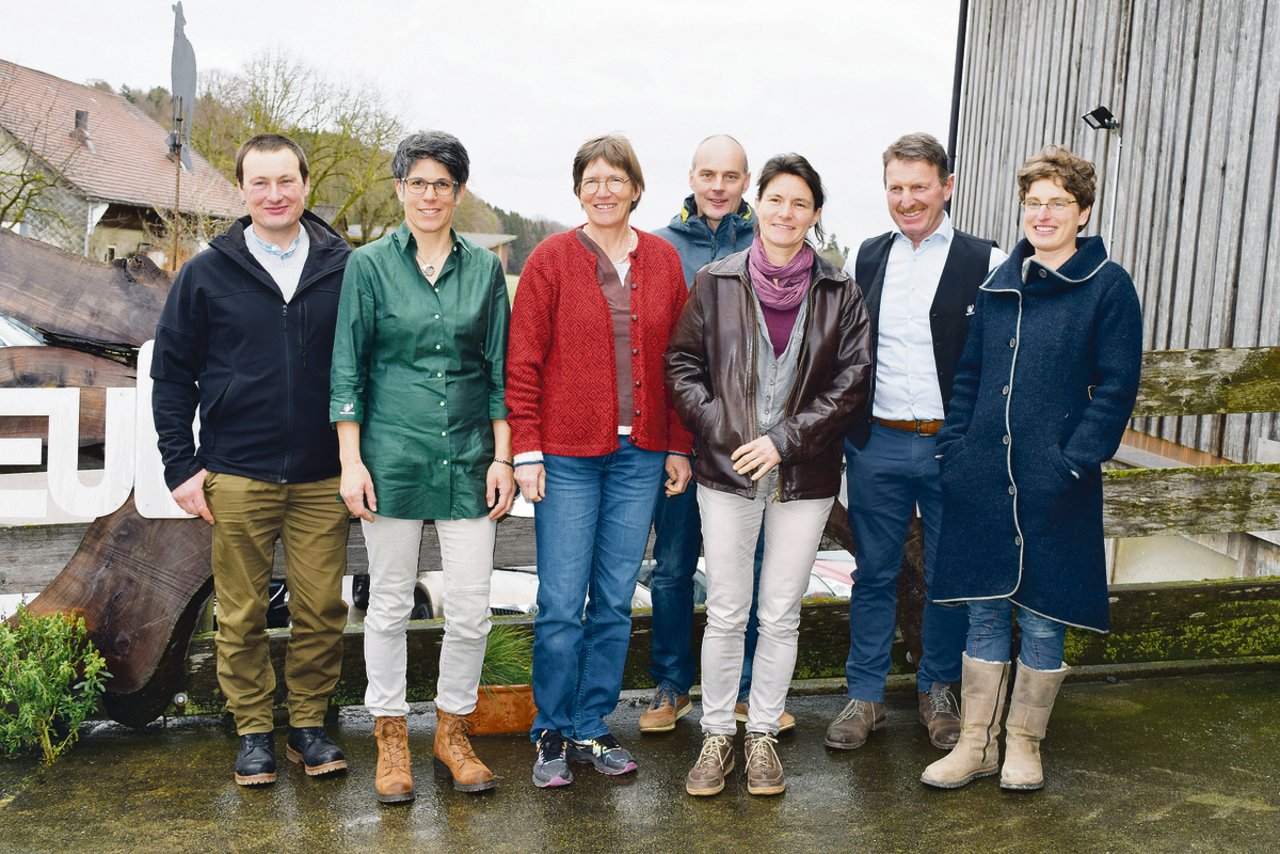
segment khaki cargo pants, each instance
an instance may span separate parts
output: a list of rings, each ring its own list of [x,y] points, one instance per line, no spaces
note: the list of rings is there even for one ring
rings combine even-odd
[[[266,627],[268,588],[276,536],[282,539],[292,627],[284,667],[290,725],[295,727],[322,726],[330,695],[341,673],[342,639],[347,613],[340,588],[345,570],[350,515],[338,497],[339,477],[308,483],[278,484],[210,471],[205,480],[205,497],[214,519],[212,558],[218,628],[216,637],[218,680],[240,735],[272,730],[272,705],[276,681],[269,655]]]

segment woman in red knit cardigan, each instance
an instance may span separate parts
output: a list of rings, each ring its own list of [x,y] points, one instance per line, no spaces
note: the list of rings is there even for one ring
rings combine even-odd
[[[608,731],[603,718],[616,707],[630,634],[631,601],[654,510],[657,485],[665,475],[668,494],[682,493],[690,477],[691,438],[676,416],[664,384],[662,356],[687,297],[680,259],[671,244],[628,225],[645,184],[631,143],[617,134],[584,142],[573,160],[573,186],[588,219],[583,226],[548,238],[535,249],[523,269],[513,307],[508,352],[506,393],[518,484],[527,499],[537,504],[535,524],[539,581],[532,682],[538,713],[530,737],[538,745],[532,780],[539,787],[563,786],[573,781],[568,761],[591,762],[600,773],[616,776],[636,770],[635,760]]]

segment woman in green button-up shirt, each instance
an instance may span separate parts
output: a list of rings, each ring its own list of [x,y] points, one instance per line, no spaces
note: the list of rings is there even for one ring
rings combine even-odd
[[[332,373],[330,418],[337,425],[342,466],[341,495],[353,516],[360,516],[369,557],[370,599],[365,623],[366,705],[374,717],[378,751],[375,791],[382,802],[408,801],[414,796],[406,732],[406,625],[413,605],[423,520],[434,520],[440,540],[445,583],[445,634],[439,668],[435,756],[461,791],[482,791],[496,785],[493,773],[476,757],[467,738],[465,715],[473,711],[489,625],[489,590],[496,520],[509,511],[515,492],[503,386],[509,307],[503,270],[497,256],[454,234],[450,224],[469,175],[469,157],[458,139],[444,132],[410,134],[398,147],[392,166],[406,219],[396,231],[355,251],[348,262],[339,309]]]

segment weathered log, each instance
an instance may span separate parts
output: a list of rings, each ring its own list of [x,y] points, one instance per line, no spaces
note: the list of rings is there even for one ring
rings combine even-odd
[[[57,342],[74,349],[99,352],[113,358],[122,358],[152,336],[172,280],[143,255],[104,264],[75,255],[0,228],[0,310],[51,336]]]
[[[1136,664],[1232,657],[1280,656],[1280,580],[1128,585],[1112,587],[1112,631],[1108,636],[1073,628],[1068,632],[1066,660],[1072,664]],[[848,645],[846,602],[806,602],[802,609],[795,679],[843,677]],[[409,631],[409,699],[418,701],[434,697],[443,620],[412,622]],[[193,639],[183,686],[189,697],[189,712],[219,712],[225,701],[217,685],[212,635],[201,635]],[[333,701],[340,706],[362,704],[365,684],[362,630],[350,626],[344,635],[344,665]],[[651,645],[651,617],[645,609],[633,614],[631,643],[623,678],[625,688],[645,688],[653,685],[648,668]],[[290,631],[283,629],[270,631],[271,657],[280,669]],[[905,641],[898,640],[893,648],[894,673],[913,671]],[[697,608],[694,619],[694,648],[699,650],[705,622],[705,609]],[[530,626],[531,617],[500,618]],[[284,702],[284,685],[278,685],[276,700]]]
[[[94,522],[67,567],[29,606],[34,613],[74,612],[83,616],[93,641],[104,657],[112,677],[107,684],[109,713],[123,724],[142,725],[158,716],[173,692],[200,607],[211,589],[209,562],[211,528],[201,520],[148,520],[137,514],[131,497],[121,509]]]
[[[1181,416],[1280,411],[1280,347],[1153,351],[1144,353],[1139,397],[1133,416]]]
[[[89,353],[61,347],[32,346],[0,348],[0,388],[80,388],[79,444],[83,447],[102,444],[104,440],[105,408],[105,388],[133,388],[136,382],[135,370],[117,361]],[[47,438],[49,420],[43,416],[0,418],[0,438],[23,437]]]
[[[1250,464],[1188,468],[1130,469],[1104,472],[1104,529],[1108,536],[1133,537],[1180,533],[1185,534],[1280,530],[1280,464]]]

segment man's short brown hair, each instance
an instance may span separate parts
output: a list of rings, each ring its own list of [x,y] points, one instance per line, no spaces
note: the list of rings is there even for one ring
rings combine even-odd
[[[945,184],[950,176],[947,153],[939,141],[928,133],[919,132],[904,135],[891,144],[883,153],[883,164],[886,168],[892,160],[913,161],[923,161],[929,163],[935,167],[941,184]]]
[[[298,161],[300,176],[304,182],[308,179],[309,173],[306,155],[300,146],[290,138],[281,134],[271,133],[257,134],[242,145],[237,154],[235,164],[235,173],[238,186],[243,186],[244,181],[243,166],[243,160],[249,151],[266,151],[291,150],[296,156]]]

